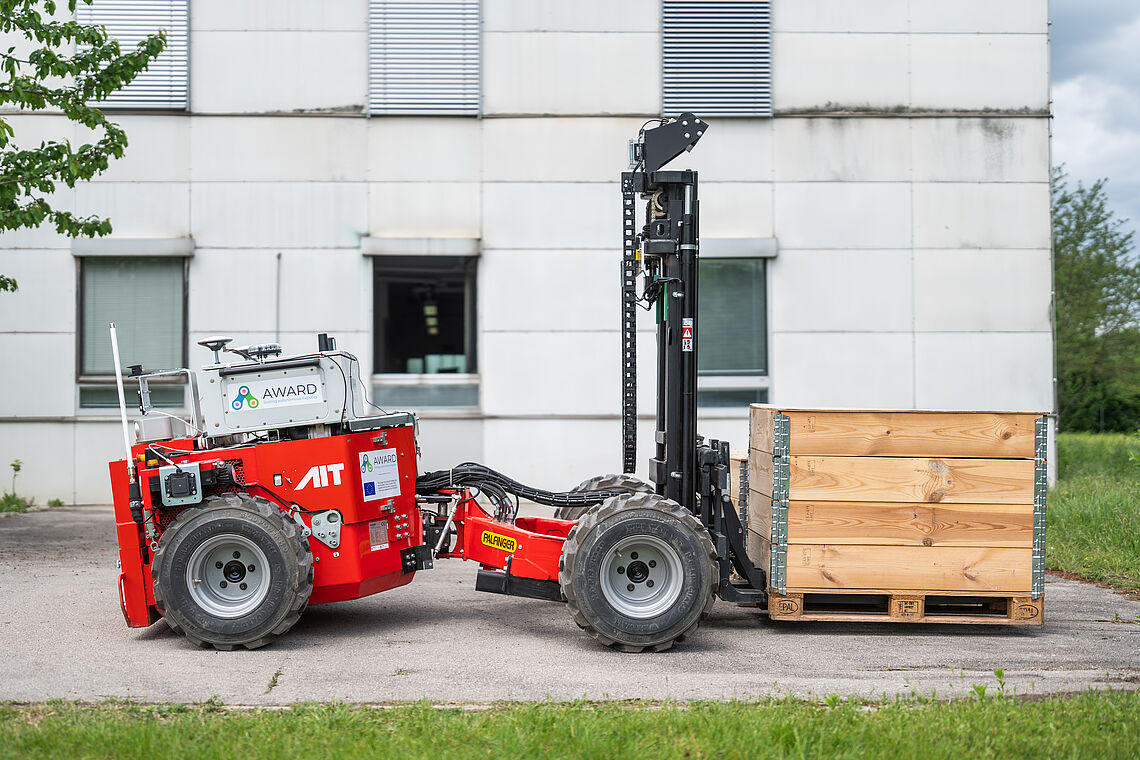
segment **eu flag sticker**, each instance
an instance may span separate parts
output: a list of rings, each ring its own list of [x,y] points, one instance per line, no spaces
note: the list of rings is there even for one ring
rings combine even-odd
[[[375,496],[375,482],[364,482],[364,492],[365,496]]]

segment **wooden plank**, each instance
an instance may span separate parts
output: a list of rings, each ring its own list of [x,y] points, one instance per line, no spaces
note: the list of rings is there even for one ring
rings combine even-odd
[[[768,610],[770,618],[787,619],[795,619],[800,617],[802,613],[802,594],[792,594],[782,595],[771,590],[768,595]]]
[[[798,500],[853,501],[881,501],[885,502],[1031,504],[1033,500],[1034,464],[1033,460],[985,459],[938,459],[871,457],[823,457],[791,456],[790,461],[790,498]],[[768,475],[768,481],[759,480],[755,487],[763,490],[761,483],[771,482],[770,473],[763,470],[766,457],[754,453],[750,458],[751,474]]]
[[[836,456],[883,456],[939,458],[1033,458],[1035,453],[1035,421],[1038,415],[1023,413],[987,413],[965,414],[922,412],[789,411],[791,455]]]
[[[878,594],[885,602],[864,605],[844,602],[844,595],[831,592],[824,595],[809,592],[789,591],[784,595],[770,590],[768,609],[770,617],[775,620],[853,622],[931,623],[1006,625],[1043,625],[1044,599],[970,594],[946,607],[937,594],[895,594],[888,597]],[[984,615],[977,607],[989,607],[995,611]]]
[[[788,504],[788,544],[836,544],[1003,547],[1032,548],[1033,506],[1029,504],[926,504],[879,502],[802,501],[794,500]],[[759,532],[771,535],[769,527]],[[750,516],[761,510],[750,510]],[[762,497],[757,494],[757,504]]]
[[[749,495],[749,529],[755,531],[768,539],[771,535],[771,512],[772,500],[771,496],[751,489]]]
[[[753,450],[749,455],[749,489],[764,494],[771,495],[773,486],[773,459],[770,453]]]
[[[749,450],[764,451],[771,453],[773,449],[773,436],[774,416],[778,410],[774,407],[754,404],[750,406],[749,431]]]
[[[768,536],[764,536],[750,528],[746,533],[746,540],[745,547],[750,559],[754,565],[768,572],[770,565],[770,540]]]
[[[906,592],[932,590],[971,592],[978,591],[999,591],[1015,594],[1025,594],[1031,591],[1031,549],[1009,548],[812,545],[797,545],[787,549],[787,591],[809,588],[828,589],[867,589],[892,587]]]
[[[890,598],[889,607],[889,616],[892,618],[922,618],[924,614],[924,603],[925,597],[921,595],[895,595]]]

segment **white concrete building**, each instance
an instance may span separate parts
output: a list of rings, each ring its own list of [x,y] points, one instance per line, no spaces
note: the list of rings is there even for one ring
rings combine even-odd
[[[105,322],[126,325],[124,364],[201,366],[212,359],[195,341],[220,332],[244,342],[280,341],[288,353],[315,349],[317,332],[330,332],[369,369],[378,404],[420,411],[424,469],[477,460],[538,486],[559,488],[620,467],[619,343],[620,173],[639,125],[686,101],[684,48],[662,48],[697,3],[674,0],[456,0],[450,4],[372,0],[190,0],[186,38],[159,76],[154,103],[127,99],[115,117],[131,138],[127,154],[96,181],[56,193],[57,204],[113,220],[112,237],[73,241],[42,228],[0,235],[0,272],[19,279],[20,292],[0,296],[0,465],[23,459],[17,489],[42,501],[108,503],[106,461],[121,456]],[[700,170],[703,250],[710,266],[702,292],[705,401],[701,432],[746,447],[748,399],[808,406],[1052,410],[1048,0],[772,0],[768,35],[764,0],[740,3],[756,24],[706,17],[713,37],[740,38],[756,60],[720,58],[707,101],[743,115],[720,116],[692,105],[712,126],[695,150],[671,166]],[[60,115],[5,114],[21,144],[85,137]],[[642,324],[642,462],[652,439],[653,325]],[[185,389],[176,385],[164,397],[174,409],[185,404]],[[156,3],[176,21],[187,0]],[[738,105],[740,70],[753,100]],[[412,26],[418,48],[397,44]],[[393,113],[436,108],[453,115]]]

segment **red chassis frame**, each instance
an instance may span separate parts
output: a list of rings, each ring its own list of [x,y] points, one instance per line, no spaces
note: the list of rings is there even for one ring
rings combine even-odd
[[[197,462],[203,473],[226,464],[240,466],[242,476],[233,489],[266,499],[284,511],[308,518],[303,510],[338,509],[343,513],[342,538],[336,551],[311,536],[307,539],[314,556],[314,578],[310,604],[356,599],[412,582],[416,570],[407,570],[400,552],[425,543],[424,511],[415,498],[415,441],[411,428],[394,429],[306,440],[263,443],[244,447],[195,451],[191,440],[164,441],[162,453],[179,464]],[[546,583],[545,598],[555,598],[563,542],[576,522],[538,517],[519,517],[511,523],[496,521],[467,490],[448,493],[455,501],[452,522],[456,535],[453,547],[436,555],[436,559],[459,558],[478,562],[484,570],[506,570],[507,576]],[[127,464],[122,460],[109,463],[120,557],[119,596],[125,620],[130,627],[150,626],[160,618],[154,599],[151,572],[153,545],[130,512]],[[366,500],[356,471],[360,453],[383,445],[399,451],[399,495],[385,500]],[[174,509],[155,504],[153,485],[164,462],[147,458],[147,445],[137,445],[131,450],[138,463],[144,517],[159,533],[173,519]],[[373,549],[368,526],[383,519],[389,540],[382,548]],[[307,473],[315,466],[325,466],[325,474],[304,483]],[[444,518],[427,515],[439,528],[452,504],[442,504]]]

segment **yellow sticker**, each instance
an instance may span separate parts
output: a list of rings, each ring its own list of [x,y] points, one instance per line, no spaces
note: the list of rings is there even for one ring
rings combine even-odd
[[[486,530],[482,532],[481,539],[483,544],[510,553],[516,552],[519,543],[513,538]]]

